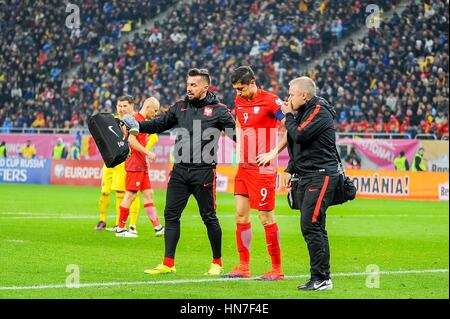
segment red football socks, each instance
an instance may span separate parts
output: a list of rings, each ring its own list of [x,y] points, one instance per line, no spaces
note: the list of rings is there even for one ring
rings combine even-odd
[[[279,233],[277,223],[273,223],[275,224],[266,225],[264,226],[266,238],[266,242],[269,254],[271,257],[272,264],[272,268],[281,268],[281,258],[279,240]]]
[[[150,221],[152,222],[154,228],[155,227],[160,225],[160,223],[157,214],[156,208],[154,207],[154,203],[149,203],[144,205],[144,208]]]
[[[164,264],[166,266],[170,267],[174,267],[174,258],[166,257],[164,257],[163,265]]]
[[[248,223],[242,224],[237,224],[236,234],[237,246],[239,254],[240,260],[240,264],[243,265],[248,265],[250,260],[250,248],[252,236],[251,222]]]
[[[213,258],[212,263],[217,264],[222,267],[222,262],[221,258]]]
[[[120,213],[119,222],[118,226],[121,228],[125,228],[129,214],[129,208],[127,208],[120,206]]]

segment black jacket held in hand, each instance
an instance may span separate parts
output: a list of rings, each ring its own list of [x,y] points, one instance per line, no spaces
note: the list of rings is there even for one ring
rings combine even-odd
[[[336,136],[334,126],[334,119],[336,115],[334,108],[324,99],[318,96],[314,96],[294,114],[290,113],[286,114],[286,120],[285,125],[288,132],[288,149],[290,160],[286,172],[291,173],[296,173],[301,176],[319,174],[334,175],[338,175],[338,160],[335,148]]]
[[[215,167],[217,163],[218,142],[221,131],[225,131],[231,139],[236,140],[235,133],[235,121],[228,107],[220,102],[218,98],[212,93],[208,92],[205,99],[197,101],[191,101],[186,98],[175,102],[166,113],[160,115],[149,121],[140,122],[140,132],[145,133],[159,133],[174,128],[176,139],[174,150],[174,155],[175,165],[179,164],[195,168],[210,167]]]

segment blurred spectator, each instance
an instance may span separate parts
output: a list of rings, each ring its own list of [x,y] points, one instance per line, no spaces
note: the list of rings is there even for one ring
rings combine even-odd
[[[435,118],[435,128],[439,135],[442,136],[447,136],[448,138],[449,131],[449,127],[448,114],[444,113],[444,111],[440,109],[436,117]]]
[[[80,149],[77,142],[74,142],[71,147],[69,155],[69,159],[74,160],[80,160],[81,156],[80,153]]]
[[[412,164],[412,171],[427,171],[427,163],[425,159],[424,158],[424,148],[422,147],[420,148],[419,148],[414,157]]]
[[[7,152],[6,145],[5,141],[2,141],[0,144],[0,158],[6,158],[7,156]]]
[[[57,142],[53,149],[52,154],[52,159],[56,160],[65,159],[66,159],[67,155],[67,150],[62,138],[58,138],[57,141]]]
[[[40,127],[44,127],[46,123],[45,122],[44,115],[43,113],[39,113],[36,115],[36,119],[33,121],[32,126],[33,127],[37,128]]]
[[[357,169],[357,170],[361,169],[361,158],[356,152],[356,151],[354,147],[352,147],[349,154],[347,156],[345,162],[346,160],[346,169]]]
[[[399,155],[394,160],[394,164],[395,170],[400,171],[409,171],[409,164],[404,151],[401,151]]]
[[[4,121],[1,127],[1,132],[4,133],[10,133],[10,132],[13,127],[13,125],[10,117],[8,116],[7,116]]]
[[[27,140],[25,146],[21,148],[20,152],[19,154],[21,158],[31,159],[36,157],[36,149],[32,143],[31,144],[31,140]]]

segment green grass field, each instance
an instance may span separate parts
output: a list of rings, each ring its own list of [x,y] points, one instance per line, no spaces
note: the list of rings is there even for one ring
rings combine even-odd
[[[309,261],[306,246],[300,232],[298,212],[289,210],[284,195],[277,198],[277,213],[280,231],[282,255],[286,279],[278,282],[261,282],[253,280],[219,280],[203,276],[211,263],[211,254],[205,228],[198,213],[196,203],[192,197],[182,217],[181,226],[181,238],[178,246],[176,260],[177,274],[150,276],[143,273],[144,269],[154,267],[163,260],[163,239],[154,237],[150,222],[142,208],[138,223],[139,239],[117,238],[110,232],[93,230],[99,218],[97,208],[99,188],[1,184],[0,189],[0,298],[191,298],[274,298],[293,299],[316,298],[449,298],[449,221],[448,202],[397,201],[389,200],[358,200],[328,210],[327,228],[330,240],[333,290],[322,292],[301,292],[296,289],[297,285],[306,281],[309,270]],[[229,271],[238,261],[235,241],[234,200],[233,195],[219,193],[217,199],[219,216],[223,231],[223,259],[225,271]],[[253,216],[253,233],[251,267],[253,276],[260,275],[270,267],[269,257],[266,250],[264,232],[255,212]],[[81,288],[66,288],[66,278],[72,274],[66,271],[68,265],[78,265]],[[368,288],[367,282],[377,283],[365,274],[367,265],[376,265],[381,273],[378,288]],[[163,219],[165,196],[164,191],[155,191],[155,198],[160,218]],[[113,197],[108,218],[109,227],[114,224]]]

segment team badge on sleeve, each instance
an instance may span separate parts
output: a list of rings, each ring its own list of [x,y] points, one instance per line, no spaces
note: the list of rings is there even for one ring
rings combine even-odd
[[[279,98],[278,97],[275,101],[276,104],[280,106],[282,106],[282,100]]]

